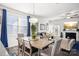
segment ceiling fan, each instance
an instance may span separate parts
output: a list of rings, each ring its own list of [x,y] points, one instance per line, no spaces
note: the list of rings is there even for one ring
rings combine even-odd
[[[79,18],[79,10],[75,10],[75,11],[68,12],[60,15],[54,18],[53,19],[53,20],[66,19]],[[52,19],[49,21],[52,22]]]
[[[79,18],[79,10],[75,11],[73,11],[66,13],[60,16],[63,17],[65,19],[75,18]]]

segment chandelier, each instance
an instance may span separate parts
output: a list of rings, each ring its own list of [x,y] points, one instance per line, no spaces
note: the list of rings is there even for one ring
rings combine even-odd
[[[37,23],[38,21],[39,20],[35,17],[31,17],[29,20],[30,23]],[[33,4],[33,15],[35,15],[35,4]]]

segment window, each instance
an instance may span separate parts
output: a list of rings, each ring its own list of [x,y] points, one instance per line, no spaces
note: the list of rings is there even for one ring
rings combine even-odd
[[[18,34],[18,30],[20,30],[21,34],[22,32],[26,37],[27,33],[27,18],[25,17],[18,17],[14,15],[8,15],[7,18],[7,30],[8,34],[13,35],[13,34],[16,35]],[[18,24],[18,20],[21,20],[20,21],[20,25],[19,27]],[[20,18],[21,19],[19,19],[19,18]],[[20,26],[20,29],[19,28]]]
[[[27,35],[27,18],[25,17],[20,17],[19,20],[20,21],[18,25],[18,29],[20,33],[23,33],[26,37]]]
[[[17,38],[18,31],[18,27],[20,27],[21,34],[22,32],[26,37],[27,33],[27,18],[26,17],[28,16],[24,17],[25,16],[21,17],[16,16],[18,15],[13,14],[13,15],[8,12],[7,15],[7,29],[8,41],[8,45],[9,47],[16,46],[17,46],[18,43],[16,38]],[[21,20],[20,26],[18,26],[18,23],[20,17],[20,22]]]
[[[18,17],[13,15],[9,15],[8,13],[7,18],[7,33],[11,35],[11,34],[15,34],[16,36],[17,32],[17,27]]]

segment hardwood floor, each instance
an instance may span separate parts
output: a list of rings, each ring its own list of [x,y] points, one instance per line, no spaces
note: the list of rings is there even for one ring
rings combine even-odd
[[[79,51],[76,51],[76,49],[71,49],[73,50],[69,53],[66,52],[61,50],[59,53],[60,54],[55,54],[55,56],[79,56]],[[15,47],[7,48],[7,50],[10,56],[18,56],[18,47],[16,45]],[[44,50],[41,52],[46,52],[44,53],[48,54],[48,56],[50,56],[51,50],[51,48],[47,49],[49,50]],[[22,56],[21,52],[19,56]],[[25,56],[27,56],[26,54]],[[36,54],[36,56],[37,56],[37,55]]]

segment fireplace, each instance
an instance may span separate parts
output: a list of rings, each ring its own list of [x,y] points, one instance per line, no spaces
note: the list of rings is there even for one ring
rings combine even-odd
[[[75,39],[75,41],[79,41],[79,32],[74,30],[68,31],[70,30],[65,30],[67,31],[63,31],[63,38],[66,38]]]
[[[65,33],[65,38],[74,39],[75,39],[76,42],[76,33],[68,32]]]

